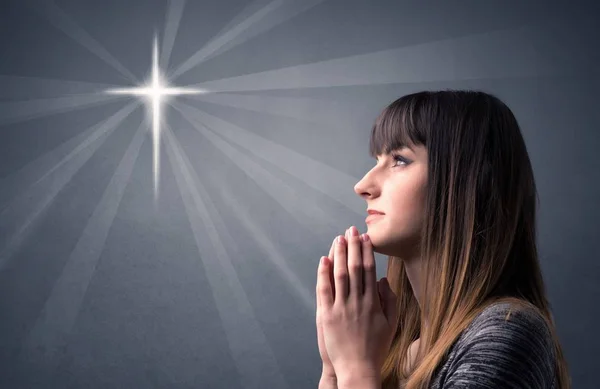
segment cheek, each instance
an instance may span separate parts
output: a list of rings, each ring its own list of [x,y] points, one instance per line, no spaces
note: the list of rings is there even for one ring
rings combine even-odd
[[[398,195],[392,198],[393,210],[393,214],[389,221],[399,229],[408,232],[416,230],[420,228],[423,218],[424,212],[425,188],[421,185],[415,185],[415,186],[404,188],[404,191],[397,191]]]
[[[387,255],[396,255],[410,245],[411,247],[419,238],[424,217],[426,190],[426,176],[421,176],[419,171],[412,177],[403,176],[394,186],[385,187],[386,200],[385,202],[388,212],[381,223],[375,223],[367,228],[372,237],[374,246],[377,252]]]
[[[412,235],[420,230],[422,219],[422,215],[419,209],[415,207],[408,207],[407,209],[394,215],[389,221],[389,226],[400,234],[405,235]]]

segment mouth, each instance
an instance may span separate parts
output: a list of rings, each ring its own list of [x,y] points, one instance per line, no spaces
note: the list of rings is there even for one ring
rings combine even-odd
[[[372,213],[367,216],[365,220],[365,223],[368,224],[372,223],[383,217],[384,215],[380,213]]]

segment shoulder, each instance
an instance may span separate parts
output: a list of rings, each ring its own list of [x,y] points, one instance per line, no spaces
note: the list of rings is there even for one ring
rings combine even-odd
[[[444,387],[455,388],[493,388],[500,387],[523,388],[551,388],[554,377],[554,346],[551,332],[543,316],[533,308],[518,308],[507,303],[493,303],[475,317],[458,339],[452,349],[447,368]]]
[[[465,330],[457,342],[457,346],[468,347],[485,347],[500,348],[504,345],[514,348],[518,345],[523,348],[535,350],[549,348],[552,344],[552,336],[547,323],[543,316],[536,309],[517,307],[505,302],[491,304],[479,313]]]

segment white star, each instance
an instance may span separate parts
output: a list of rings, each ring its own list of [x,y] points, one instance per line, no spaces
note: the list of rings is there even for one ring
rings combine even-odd
[[[162,74],[158,62],[158,44],[155,36],[153,48],[152,71],[150,82],[143,86],[131,88],[108,89],[104,92],[111,94],[121,94],[146,97],[151,105],[150,109],[152,114],[153,157],[153,168],[154,188],[155,200],[157,195],[160,169],[160,132],[161,110],[161,103],[165,102],[169,96],[197,94],[208,93],[205,90],[175,87],[169,87],[163,79]]]

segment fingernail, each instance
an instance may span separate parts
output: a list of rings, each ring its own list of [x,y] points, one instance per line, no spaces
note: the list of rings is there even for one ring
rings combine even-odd
[[[361,240],[364,242],[367,242],[369,239],[369,235],[368,237],[367,233],[363,233],[361,236]]]
[[[353,225],[350,229],[351,236],[357,236],[359,235],[358,232],[357,228],[354,226]]]
[[[345,243],[345,239],[344,237],[340,235],[337,240],[339,244],[343,244]]]

